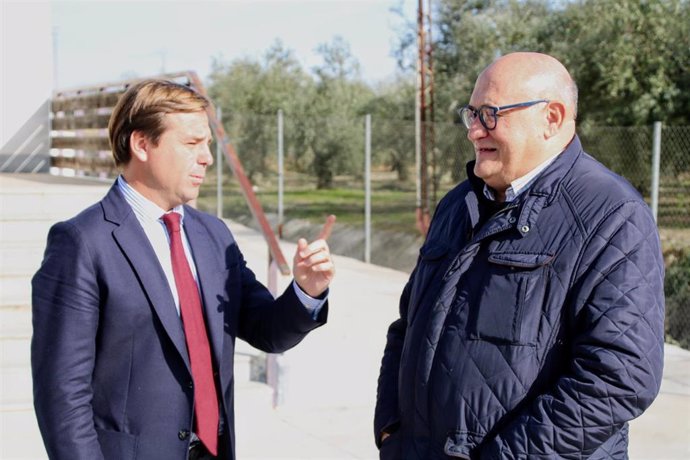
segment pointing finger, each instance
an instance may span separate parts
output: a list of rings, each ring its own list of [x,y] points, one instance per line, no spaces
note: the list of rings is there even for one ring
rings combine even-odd
[[[336,220],[336,216],[332,214],[327,217],[327,218],[325,223],[320,233],[317,238],[317,239],[321,239],[326,240],[330,237],[332,229],[333,226]]]

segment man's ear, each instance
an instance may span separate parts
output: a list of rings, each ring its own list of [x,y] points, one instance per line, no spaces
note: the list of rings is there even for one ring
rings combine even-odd
[[[552,137],[558,134],[564,122],[566,113],[565,103],[555,100],[549,102],[546,108],[547,128],[545,132],[545,135],[547,139]]]
[[[148,158],[150,143],[149,139],[140,131],[133,131],[130,136],[130,149],[133,157],[135,157],[138,161],[142,162],[146,162]]]

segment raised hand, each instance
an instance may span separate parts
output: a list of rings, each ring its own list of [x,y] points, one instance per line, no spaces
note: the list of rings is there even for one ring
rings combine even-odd
[[[307,294],[312,297],[317,297],[325,291],[333,278],[335,273],[335,269],[327,242],[336,219],[335,215],[329,215],[323,227],[316,240],[309,244],[306,239],[300,238],[297,243],[297,249],[293,261],[293,272],[295,280],[300,288]]]

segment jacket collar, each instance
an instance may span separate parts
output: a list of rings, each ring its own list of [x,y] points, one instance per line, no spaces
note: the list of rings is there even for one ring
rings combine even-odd
[[[531,232],[541,210],[552,202],[557,196],[562,182],[577,160],[582,153],[582,147],[579,139],[576,134],[562,153],[537,177],[528,189],[518,196],[511,206],[507,206],[508,211],[498,220],[491,223],[487,229],[486,225],[477,237],[481,238],[514,227],[522,237],[526,236]],[[482,199],[484,199],[483,190],[485,183],[473,173],[475,161],[468,162],[466,167],[467,175],[472,190],[466,198],[466,202],[473,226],[476,225],[476,218],[479,214],[477,207]]]
[[[576,161],[582,153],[582,147],[578,136],[576,134],[563,152],[554,160],[554,162],[545,169],[526,192],[531,195],[543,196],[547,198],[545,205],[549,205],[556,197],[560,188],[561,183],[573,166]]]
[[[548,167],[546,167],[523,194],[536,195],[547,197],[547,204],[551,203],[555,197],[562,181],[572,167],[576,160],[582,152],[582,147],[578,136],[576,134],[566,147]],[[477,197],[483,196],[485,182],[474,174],[474,168],[476,161],[473,160],[467,163],[466,168],[467,177],[474,192]],[[519,197],[515,201],[520,201]]]

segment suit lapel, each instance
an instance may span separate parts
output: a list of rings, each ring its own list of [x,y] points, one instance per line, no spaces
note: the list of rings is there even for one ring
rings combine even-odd
[[[184,334],[179,316],[175,307],[173,298],[166,278],[155,253],[135,215],[118,190],[115,185],[102,201],[106,220],[116,223],[118,227],[113,230],[113,237],[131,264],[150,302],[152,307],[178,352],[191,372]]]
[[[221,305],[217,297],[225,288],[222,273],[224,266],[215,261],[219,260],[218,247],[212,244],[213,239],[209,233],[208,228],[202,224],[195,212],[186,207],[184,223],[186,233],[194,259],[201,290],[207,329],[214,353],[219,363],[222,362],[224,315],[224,310],[218,307]],[[226,256],[222,254],[220,258]]]

